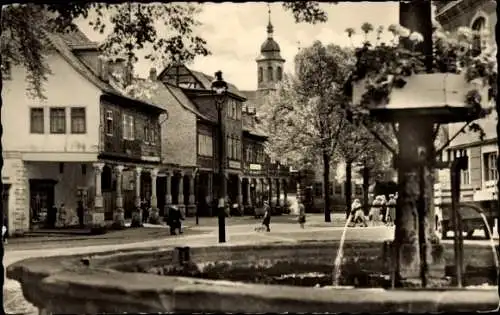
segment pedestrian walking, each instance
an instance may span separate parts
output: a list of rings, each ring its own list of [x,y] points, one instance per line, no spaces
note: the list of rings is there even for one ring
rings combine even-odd
[[[141,202],[142,218],[142,222],[143,224],[148,222],[149,216],[149,205],[147,200],[145,199],[144,198]]]
[[[300,225],[301,228],[304,229],[304,227],[306,220],[305,207],[302,200],[300,199],[299,198],[298,204],[299,214],[298,221]]]
[[[81,200],[79,200],[77,204],[77,214],[80,228],[84,228],[84,212],[83,201]]]
[[[5,214],[3,218],[2,231],[2,240],[4,244],[7,244],[8,242],[7,237],[8,239],[8,220],[6,215]]]
[[[355,199],[352,204],[351,207],[351,212],[352,222],[355,224],[362,223],[364,227],[368,227],[366,220],[364,212],[363,207],[359,199]]]
[[[179,230],[179,234],[182,234],[182,222],[181,224],[182,216],[181,212],[176,205],[171,205],[169,209],[167,216],[167,224],[170,228],[170,234],[172,235],[176,235],[177,230]]]
[[[262,225],[266,227],[266,231],[269,232],[270,232],[271,211],[271,209],[267,200],[265,201],[264,202],[264,214],[263,218]]]
[[[389,199],[387,203],[387,210],[386,221],[389,226],[394,226],[394,224],[396,213],[396,208],[397,202],[394,194],[390,194],[389,197]]]
[[[371,223],[371,225],[376,225],[379,223],[380,219],[380,210],[382,199],[381,201],[381,196],[377,196],[373,202],[370,211],[369,215],[369,219]]]
[[[46,222],[48,228],[54,229],[56,223],[58,210],[56,205],[54,204],[48,209],[47,213]]]
[[[380,200],[380,215],[381,221],[385,224],[386,224],[387,206],[387,202],[386,197],[385,195],[381,195]]]

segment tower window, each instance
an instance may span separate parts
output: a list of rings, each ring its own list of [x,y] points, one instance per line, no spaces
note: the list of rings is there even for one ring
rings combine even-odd
[[[271,66],[269,66],[268,69],[268,81],[273,81],[273,70]]]
[[[258,81],[261,82],[263,81],[263,68],[261,67],[259,67],[258,72]]]
[[[282,79],[282,69],[281,67],[277,67],[276,76],[277,81],[281,81]]]

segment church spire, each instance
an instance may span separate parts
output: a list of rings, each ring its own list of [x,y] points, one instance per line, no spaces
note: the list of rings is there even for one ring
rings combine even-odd
[[[272,38],[273,36],[273,26],[271,22],[271,10],[269,2],[267,5],[268,7],[268,24],[267,28],[268,38]]]

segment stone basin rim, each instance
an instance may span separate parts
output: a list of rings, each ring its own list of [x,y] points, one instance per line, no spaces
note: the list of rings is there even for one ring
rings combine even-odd
[[[58,300],[67,299],[77,306],[87,307],[88,301],[84,301],[81,297],[92,296],[92,292],[100,292],[100,296],[92,297],[93,312],[125,312],[136,311],[159,312],[171,311],[260,312],[264,309],[269,312],[322,312],[334,310],[341,312],[368,311],[366,312],[411,311],[483,310],[487,311],[495,309],[499,304],[497,288],[477,288],[438,290],[421,290],[409,289],[387,290],[375,290],[371,288],[317,288],[317,289],[279,285],[252,284],[227,281],[124,272],[104,268],[101,264],[116,256],[131,257],[135,254],[151,254],[151,260],[157,253],[173,252],[178,245],[135,249],[123,249],[87,254],[46,257],[39,259],[32,258],[15,263],[7,268],[7,276],[23,283],[23,291],[26,299],[39,307],[54,312],[81,313],[81,309],[59,306],[49,300],[57,296]],[[226,251],[248,248],[256,249],[280,247],[298,248],[318,245],[325,246],[340,243],[336,241],[302,242],[300,243],[277,243],[256,245],[196,247],[208,251],[214,249]],[[91,266],[75,265],[75,259],[90,258]],[[119,303],[106,307],[104,298]],[[129,295],[136,298],[139,294],[143,301],[127,300]],[[335,289],[335,299],[328,293]],[[361,241],[352,243],[383,243]],[[94,268],[92,262],[93,258],[98,261]],[[42,292],[35,292],[39,288],[44,288]],[[36,299],[36,293],[42,295]],[[194,298],[198,303],[191,303]]]

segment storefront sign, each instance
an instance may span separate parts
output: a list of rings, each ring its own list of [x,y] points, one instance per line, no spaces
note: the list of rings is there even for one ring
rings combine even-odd
[[[259,164],[250,164],[249,167],[250,170],[258,171],[262,170],[262,166]]]
[[[229,168],[238,169],[242,168],[241,167],[241,162],[237,161],[231,161],[230,159],[229,164]]]

